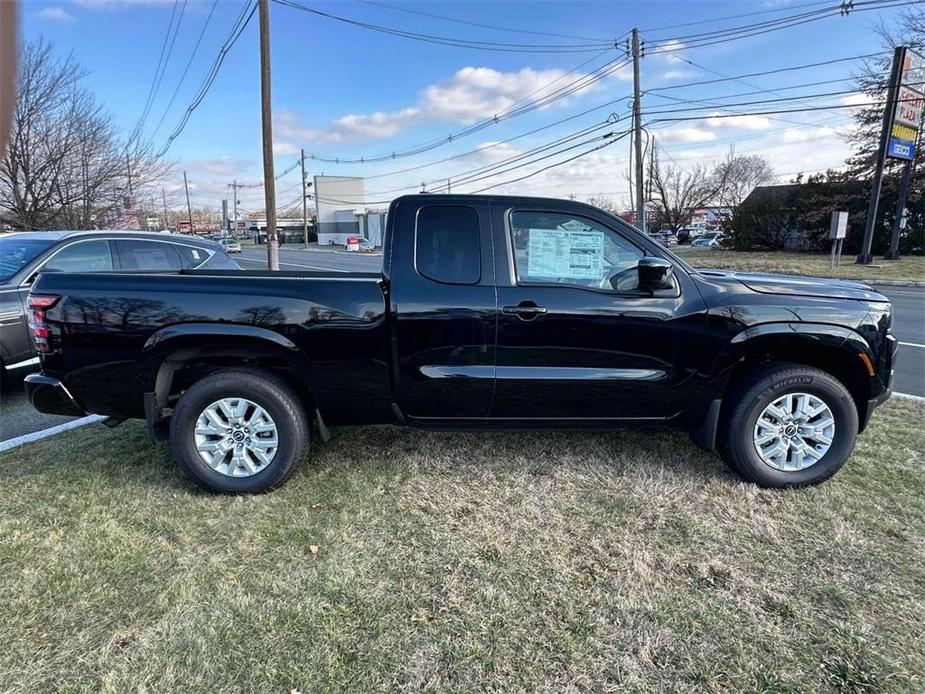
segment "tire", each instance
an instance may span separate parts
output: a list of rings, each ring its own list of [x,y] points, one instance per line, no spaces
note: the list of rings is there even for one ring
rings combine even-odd
[[[183,394],[173,412],[170,422],[170,442],[172,452],[184,473],[200,486],[210,491],[224,493],[260,493],[282,485],[293,473],[308,453],[310,442],[310,423],[299,397],[280,379],[268,372],[249,369],[227,369],[212,374],[198,381]],[[233,448],[225,458],[229,461],[210,468],[197,447],[197,436],[204,445],[218,441],[213,434],[198,436],[205,429],[196,427],[202,415],[208,427],[218,428],[204,411],[222,401],[229,402],[242,409],[243,417],[228,420],[227,427],[235,426],[231,422],[241,420],[240,427],[253,426],[253,444],[240,443],[240,449],[230,435],[224,439],[223,448],[231,441]],[[258,428],[265,430],[275,425],[275,439],[271,431],[256,433]],[[266,464],[256,459],[257,454],[263,455]],[[233,456],[239,456],[240,463],[234,462]],[[264,413],[258,413],[257,407],[264,409]],[[275,448],[267,447],[275,441]]]
[[[734,390],[724,422],[723,457],[729,466],[744,479],[766,488],[788,488],[818,484],[828,479],[840,469],[852,452],[858,431],[858,412],[852,396],[837,379],[818,369],[794,363],[777,362],[765,365],[745,378]],[[772,414],[767,415],[772,419],[763,419],[760,431],[756,428],[759,418],[771,404],[782,403],[775,411],[784,413],[788,401],[779,399],[797,393],[790,403],[815,403],[815,407],[809,406],[813,412],[822,403],[830,410],[814,417],[807,424],[834,420],[834,435],[831,429],[810,428],[823,433],[823,439],[814,439],[815,433],[804,438],[798,435],[808,429],[796,429],[797,436],[792,439],[785,438],[793,430],[785,426],[776,427],[778,419]],[[780,443],[793,442],[793,452],[783,453],[784,457],[768,462],[759,453],[758,441],[770,435],[778,437],[762,446],[766,456]],[[802,469],[796,469],[802,462],[793,463],[796,455],[815,461]],[[774,435],[766,422],[775,421]]]

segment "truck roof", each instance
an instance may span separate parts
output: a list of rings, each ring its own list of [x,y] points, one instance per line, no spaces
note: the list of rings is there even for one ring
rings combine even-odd
[[[589,207],[587,203],[559,198],[531,196],[516,196],[492,194],[415,193],[398,197],[393,202],[404,200],[416,202],[433,201],[480,202],[497,200],[506,202],[523,201],[561,204],[565,203],[578,206]]]

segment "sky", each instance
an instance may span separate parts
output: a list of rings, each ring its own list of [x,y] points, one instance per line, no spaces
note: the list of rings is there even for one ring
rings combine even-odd
[[[686,169],[714,164],[734,146],[737,153],[765,155],[782,183],[796,175],[841,166],[850,150],[844,136],[851,123],[851,110],[817,108],[863,102],[850,79],[863,64],[859,59],[749,78],[741,75],[885,51],[875,27],[899,22],[901,6],[834,16],[777,31],[707,45],[698,33],[769,21],[837,5],[838,1],[785,0],[600,2],[444,2],[388,0],[294,1],[311,9],[378,26],[472,43],[465,46],[420,41],[376,31],[271,1],[274,142],[278,209],[300,201],[299,152],[306,149],[308,173],[366,177],[366,195],[356,206],[377,208],[401,193],[428,188],[470,193],[491,186],[491,192],[554,196],[605,197],[618,206],[630,206],[628,171],[631,138],[617,139],[629,126],[632,68],[623,64],[626,32],[637,26],[647,51],[640,63],[643,119],[663,161]],[[152,95],[141,132],[156,148],[162,149],[196,95],[249,0],[24,0],[21,6],[22,38],[50,40],[61,57],[71,52],[86,71],[85,82],[126,134],[138,124]],[[164,156],[177,164],[163,185],[173,206],[182,204],[183,170],[188,174],[193,207],[219,210],[233,180],[248,185],[239,194],[242,213],[263,208],[258,26],[256,12],[228,52],[210,88]],[[805,111],[773,115],[738,115],[734,113],[787,108]],[[715,108],[711,105],[785,98],[783,102]],[[554,141],[561,144],[522,160],[508,160]],[[349,163],[333,160],[381,158],[386,161]],[[574,91],[561,99],[556,91],[574,83]],[[159,81],[155,77],[161,55],[166,57]],[[424,144],[432,149],[405,157]]]

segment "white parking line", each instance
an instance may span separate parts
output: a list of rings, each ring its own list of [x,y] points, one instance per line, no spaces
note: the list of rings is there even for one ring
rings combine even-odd
[[[908,342],[899,341],[899,345],[911,347],[921,348],[925,349],[925,344],[921,344]]]
[[[306,265],[288,262],[289,261],[280,261],[280,265],[300,268],[343,273],[349,274],[350,270],[344,270],[320,266]],[[265,263],[263,259],[258,260],[258,259],[242,255],[238,260],[246,260],[252,262]]]
[[[90,415],[79,419],[74,420],[39,431],[16,437],[0,442],[0,453],[22,445],[40,440],[63,432],[103,420],[105,417],[98,415]]]

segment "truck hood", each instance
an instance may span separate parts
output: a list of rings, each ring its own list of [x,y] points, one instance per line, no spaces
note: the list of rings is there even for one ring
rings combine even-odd
[[[763,273],[754,273],[715,269],[702,269],[697,272],[712,278],[721,278],[737,281],[755,292],[780,295],[803,296],[883,302],[888,302],[889,299],[862,282],[837,279]]]

